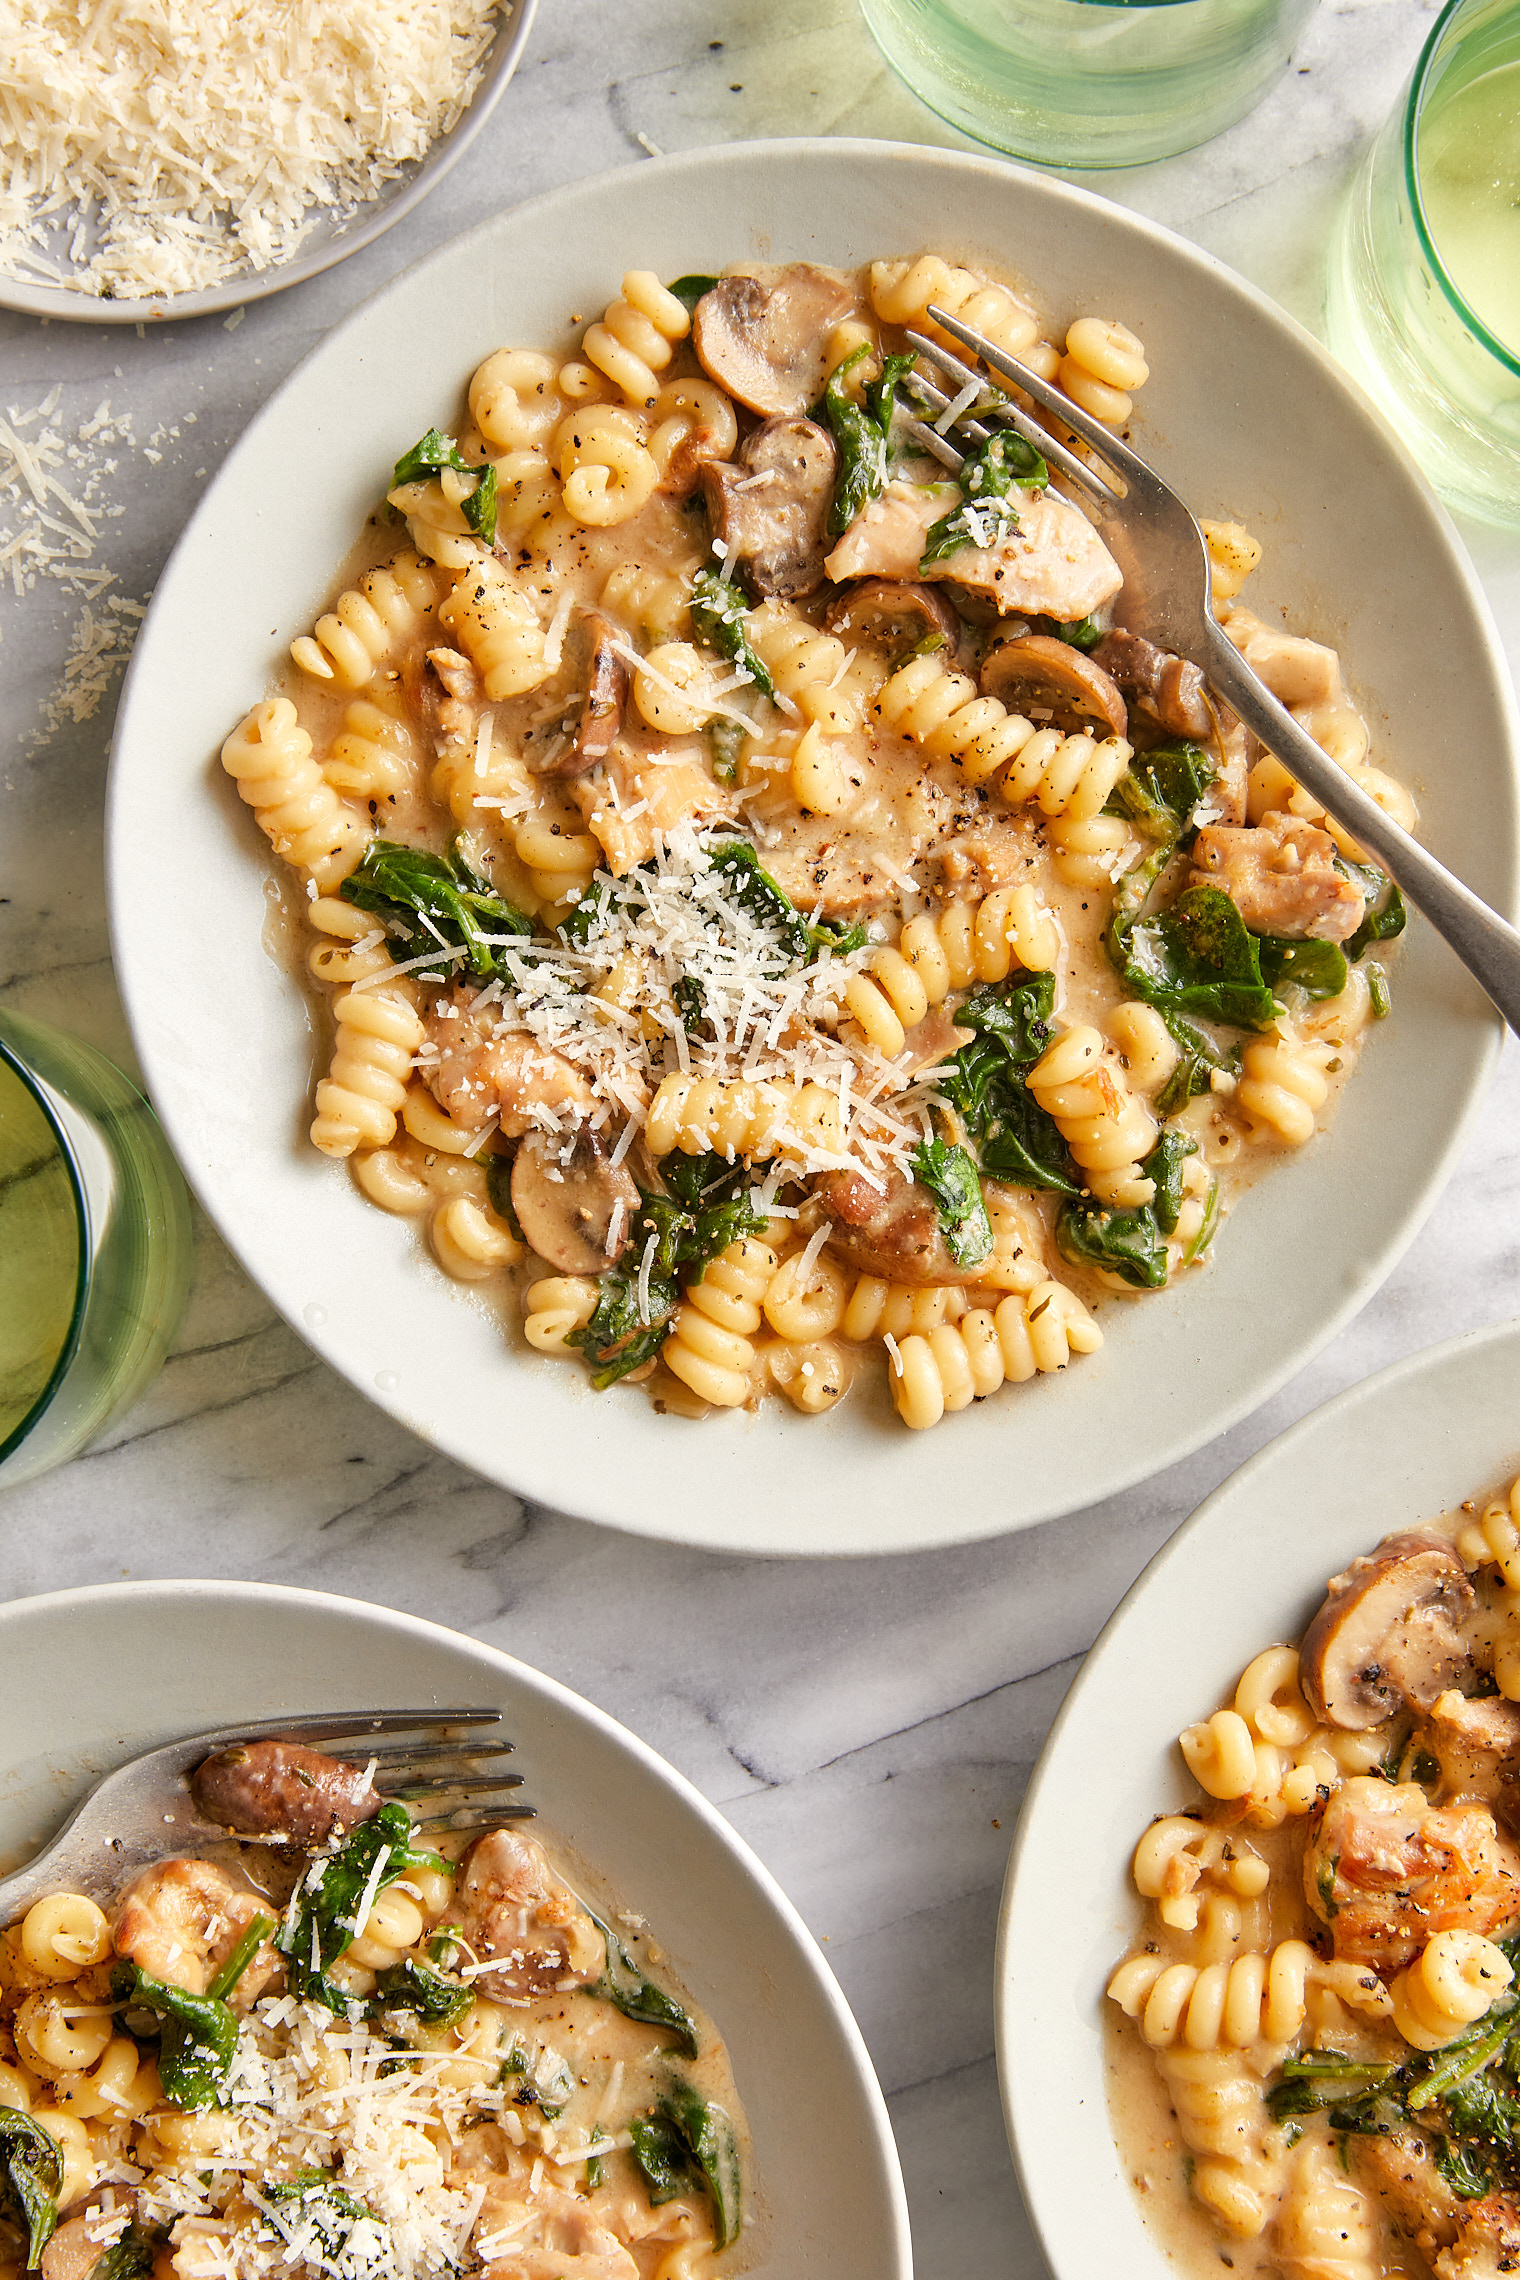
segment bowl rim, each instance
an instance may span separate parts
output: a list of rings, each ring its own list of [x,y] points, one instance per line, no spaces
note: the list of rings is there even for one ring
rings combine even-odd
[[[462,1649],[562,1715],[568,1724],[591,1728],[601,1742],[631,1758],[700,1822],[707,1838],[763,1897],[782,1927],[816,1997],[832,2019],[861,2092],[886,2203],[896,2268],[881,2280],[912,2280],[913,2264],[910,2218],[900,2158],[884,2094],[862,2032],[827,1959],[793,1902],[750,1845],[694,1782],[627,1726],[559,1680],[484,1640],[433,1619],[347,1594],[248,1579],[185,1576],[137,1579],[67,1587],[0,1602],[0,1641],[38,1615],[68,1615],[83,1606],[162,1602],[179,1609],[188,1601],[209,1599],[233,1606],[295,1607],[401,1633],[456,1654]]]
[[[1264,293],[1200,246],[1088,189],[991,155],[873,139],[842,138],[737,142],[625,164],[509,204],[391,278],[303,356],[252,419],[234,449],[242,453],[282,414],[287,395],[350,328],[377,319],[389,295],[404,295],[430,262],[466,258],[508,219],[527,228],[566,201],[603,199],[633,173],[682,184],[753,166],[774,179],[820,163],[842,168],[867,163],[931,180],[949,173],[979,182],[1003,202],[1012,188],[1078,217],[1097,216],[1254,307],[1269,327],[1289,334],[1360,426],[1375,431],[1409,494],[1418,500],[1485,669],[1483,683],[1503,726],[1510,806],[1520,797],[1520,712],[1490,605],[1451,518],[1382,415],[1308,330]],[[1269,1369],[1254,1368],[1243,1389],[1222,1391],[1206,1416],[1170,1414],[1144,1446],[1110,1451],[1103,1473],[1029,1497],[1010,1520],[998,1499],[918,1497],[887,1545],[831,1521],[826,1512],[717,1525],[710,1510],[672,1515],[664,1493],[630,1505],[627,1478],[608,1468],[572,1489],[577,1516],[624,1532],[748,1556],[848,1557],[884,1551],[916,1552],[1005,1534],[1115,1496],[1182,1460],[1267,1401],[1351,1320],[1398,1261],[1434,1207],[1483,1104],[1504,1040],[1503,1019],[1485,1003],[1471,1018],[1487,1035],[1474,1044],[1465,1085],[1448,1096],[1450,1113],[1427,1152],[1402,1222],[1360,1255],[1359,1269],[1296,1344],[1275,1347]],[[151,1086],[156,1063],[151,1030],[153,1007],[132,986],[133,883],[122,857],[127,805],[123,751],[152,642],[140,635],[127,670],[117,714],[107,789],[107,875],[112,940],[134,1045]],[[154,1102],[197,1194],[229,1245],[297,1334],[333,1363],[358,1391],[416,1432],[416,1417],[373,1374],[330,1353],[295,1298],[272,1298],[263,1266],[248,1256],[249,1233],[225,1223],[209,1177],[203,1184],[172,1094]],[[550,1506],[564,1497],[556,1452],[519,1447],[500,1465],[485,1466],[450,1423],[431,1419],[421,1438],[485,1476]],[[150,632],[215,491],[208,491],[168,559],[143,633]],[[1508,878],[1495,904],[1520,918],[1520,844],[1501,850]]]
[[[309,251],[196,291],[119,300],[105,299],[68,286],[32,285],[0,275],[0,310],[75,323],[158,325],[223,314],[314,278],[371,244],[407,215],[447,176],[485,126],[514,75],[531,30],[539,0],[497,0],[503,10],[484,58],[475,94],[453,126],[430,146],[392,197],[379,197],[360,206],[349,224]]]
[[[1045,1791],[1064,1771],[1058,1764],[1066,1732],[1075,1723],[1104,1662],[1140,1602],[1177,1566],[1187,1562],[1194,1539],[1214,1527],[1238,1497],[1250,1497],[1259,1481],[1294,1463],[1300,1450],[1328,1433],[1339,1439],[1359,1411],[1393,1400],[1405,1386],[1455,1367],[1461,1371],[1490,1356],[1510,1361],[1512,1375],[1520,1376],[1520,1315],[1461,1333],[1407,1355],[1347,1387],[1272,1438],[1215,1487],[1150,1558],[1096,1636],[1051,1725],[1025,1793],[1001,1891],[993,1968],[993,2003],[996,2064],[1005,2129],[1026,2210],[1054,2280],[1082,2280],[1059,2228],[1060,2191],[1021,2141],[1017,2116],[1022,2091],[1017,2075],[1020,2017],[1015,1997],[1015,1915],[1024,1878],[1039,1873],[1033,1848]],[[1138,2198],[1131,2194],[1136,2225],[1150,2244],[1158,2271],[1172,2267],[1158,2236],[1145,2225]],[[1114,1860],[1126,1870],[1133,1839],[1127,1833]],[[1512,1446],[1520,1459],[1520,1426],[1518,1422]],[[1412,1513],[1401,1524],[1415,1526],[1420,1516]]]

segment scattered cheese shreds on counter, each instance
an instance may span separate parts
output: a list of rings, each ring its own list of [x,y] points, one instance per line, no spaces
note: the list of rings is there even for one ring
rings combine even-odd
[[[291,258],[321,210],[333,221],[349,217],[453,127],[474,94],[498,19],[494,0],[348,0],[341,9],[312,0],[111,0],[0,0],[0,96],[6,120],[6,162],[0,181],[0,272],[24,282],[66,284],[100,297],[131,300],[196,291]]]

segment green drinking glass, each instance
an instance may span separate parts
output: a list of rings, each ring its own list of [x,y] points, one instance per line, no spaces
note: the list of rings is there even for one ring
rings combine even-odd
[[[1316,0],[861,0],[865,21],[889,63],[923,101],[957,128],[1001,150],[1054,168],[1095,169],[1128,166],[1167,157],[1204,142],[1244,115],[1280,76]]]
[[[11,1485],[59,1464],[95,1438],[140,1395],[160,1367],[188,1294],[193,1233],[185,1186],[151,1110],[136,1087],[96,1049],[22,1015],[0,1011],[0,1486]]]
[[[1483,521],[1520,529],[1520,0],[1450,0],[1433,27],[1403,96],[1379,134],[1351,191],[1331,247],[1326,327],[1331,347],[1392,421],[1444,500]]]

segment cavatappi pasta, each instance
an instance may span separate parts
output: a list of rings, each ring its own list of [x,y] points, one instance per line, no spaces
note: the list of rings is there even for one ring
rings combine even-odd
[[[1132,1858],[1144,1927],[1107,1986],[1118,2024],[1112,2070],[1115,2129],[1153,2230],[1186,2269],[1282,2276],[1281,2280],[1479,2280],[1520,2267],[1520,1479],[1495,1497],[1385,1541],[1337,1577],[1299,1645],[1269,1644],[1244,1670],[1230,1700],[1180,1735],[1181,1758],[1202,1795],[1147,1827]]]
[[[1388,992],[1374,948],[1403,922],[1397,895],[1209,692],[1196,666],[1122,632],[1122,577],[1086,516],[998,422],[955,482],[914,443],[904,331],[949,308],[1119,427],[1149,375],[1141,338],[1114,314],[1080,309],[1054,329],[1010,286],[930,252],[844,274],[801,263],[667,283],[633,271],[576,343],[501,345],[477,367],[453,415],[398,461],[374,543],[292,655],[289,680],[229,737],[223,759],[266,836],[307,887],[307,971],[331,995],[332,1063],[317,1088],[312,1137],[383,1210],[416,1220],[445,1273],[517,1294],[527,1347],[584,1364],[598,1387],[637,1378],[660,1408],[691,1417],[778,1391],[808,1415],[836,1405],[867,1364],[912,1428],[1095,1350],[1099,1301],[1163,1288],[1203,1264],[1233,1193],[1259,1164],[1314,1137]],[[1262,551],[1248,530],[1206,524],[1218,607],[1234,642],[1323,747],[1406,824],[1413,802],[1378,765],[1334,652],[1235,601]]]
[[[0,2176],[26,2178],[26,2197],[0,2196],[0,2271],[39,2267],[44,2280],[285,2280],[714,2280],[742,2268],[746,2151],[727,2055],[706,2019],[644,1974],[645,1934],[613,1931],[579,1897],[538,1837],[505,1825],[422,1850],[404,1805],[381,1802],[365,1770],[288,1743],[257,1741],[209,1760],[192,1779],[203,1815],[237,1831],[209,1855],[164,1857],[114,1893],[107,1858],[98,1898],[67,1889],[38,1898],[0,1937]]]

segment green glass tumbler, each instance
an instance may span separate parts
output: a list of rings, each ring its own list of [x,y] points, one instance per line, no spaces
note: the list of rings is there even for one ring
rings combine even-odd
[[[1244,115],[1280,76],[1316,0],[986,0],[861,0],[865,21],[889,63],[921,99],[959,130],[1016,156],[1066,170],[1122,167],[1171,156],[1204,142]]]
[[[193,1232],[185,1185],[150,1108],[136,1087],[96,1049],[27,1017],[0,1012],[0,1485],[12,1485],[60,1463],[94,1439],[140,1395],[161,1365],[189,1292]]]
[[[1520,0],[1450,0],[1433,27],[1410,80],[1355,180],[1331,246],[1326,325],[1330,345],[1393,423],[1445,501],[1490,524],[1520,529]]]

